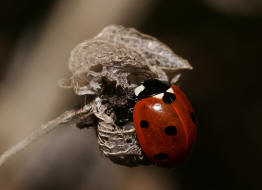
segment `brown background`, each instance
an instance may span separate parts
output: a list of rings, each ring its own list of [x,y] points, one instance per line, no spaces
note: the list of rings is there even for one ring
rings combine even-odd
[[[261,119],[262,95],[261,80],[262,8],[261,1],[231,0],[226,1],[204,0],[181,1],[119,0],[62,0],[58,1],[2,0],[0,8],[0,119],[0,153],[22,139],[43,123],[55,117],[65,110],[82,105],[84,101],[75,97],[72,91],[59,89],[56,82],[60,77],[68,76],[67,61],[71,49],[78,43],[95,35],[105,26],[113,23],[136,27],[140,31],[154,36],[167,44],[177,53],[189,60],[195,70],[184,73],[179,83],[190,98],[196,111],[199,124],[198,142],[192,155],[181,165],[173,170],[151,167],[127,168],[113,164],[100,153],[97,145],[94,130],[81,131],[71,128],[57,130],[14,157],[0,169],[0,189],[30,190],[53,189],[162,189],[179,189],[183,190],[208,189],[261,189],[262,131]]]

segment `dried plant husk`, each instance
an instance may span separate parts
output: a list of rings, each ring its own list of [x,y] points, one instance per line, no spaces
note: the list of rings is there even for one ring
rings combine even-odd
[[[153,78],[166,81],[175,82],[179,79],[179,71],[183,69],[192,69],[192,66],[184,59],[177,55],[167,46],[155,38],[151,36],[143,34],[133,28],[126,28],[122,26],[115,25],[111,25],[106,27],[94,38],[79,44],[72,50],[69,62],[69,68],[73,75],[68,79],[64,79],[59,82],[61,86],[67,88],[73,88],[76,94],[82,96],[82,95],[95,97],[87,104],[98,121],[94,124],[97,129],[98,143],[101,151],[109,158],[116,163],[130,166],[134,166],[140,164],[150,164],[151,162],[146,159],[137,139],[132,120],[121,127],[115,124],[116,116],[115,108],[119,108],[127,103],[129,97],[133,96],[133,90],[143,81]],[[85,119],[82,120],[81,126],[85,125]]]

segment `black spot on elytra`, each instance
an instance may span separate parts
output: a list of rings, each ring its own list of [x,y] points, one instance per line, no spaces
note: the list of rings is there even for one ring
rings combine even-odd
[[[194,112],[191,112],[190,116],[193,122],[196,124],[196,120]]]
[[[176,97],[175,94],[167,92],[165,92],[163,98],[164,103],[169,104],[171,104],[174,100],[175,102]]]
[[[163,153],[160,153],[155,155],[154,154],[154,158],[157,160],[162,160],[160,161],[168,159],[169,156],[167,154]]]
[[[140,123],[140,127],[143,128],[148,128],[149,124],[146,120],[141,120]]]
[[[173,136],[171,135],[176,135],[177,134],[177,130],[175,126],[169,126],[165,128],[165,133],[168,135]]]

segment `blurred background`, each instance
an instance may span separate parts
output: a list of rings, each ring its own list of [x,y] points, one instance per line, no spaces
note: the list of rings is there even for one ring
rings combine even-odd
[[[189,1],[175,0],[58,0],[35,1],[31,0],[1,0],[0,15],[0,153],[24,138],[43,123],[54,118],[64,111],[80,106],[84,102],[73,94],[72,90],[60,89],[57,84],[58,79],[69,76],[67,65],[71,49],[78,43],[95,35],[107,25],[113,23],[136,28],[141,31],[156,37],[171,47],[176,53],[189,60],[195,70],[183,73],[179,83],[190,99],[197,113],[199,125],[197,144],[192,154],[185,162],[175,169],[165,169],[152,166],[129,168],[113,164],[99,152],[94,130],[80,130],[73,128],[62,128],[53,132],[11,159],[0,169],[0,190],[42,190],[49,189],[60,190],[104,189],[109,190],[128,189],[172,190],[207,189],[217,190],[226,189],[261,189],[262,135],[261,109],[262,105],[261,71],[262,67],[262,36],[262,0],[193,0]]]

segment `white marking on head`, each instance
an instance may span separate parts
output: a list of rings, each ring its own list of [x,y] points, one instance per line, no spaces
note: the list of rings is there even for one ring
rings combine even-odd
[[[145,86],[141,85],[139,86],[136,88],[135,88],[134,92],[135,90],[135,95],[138,96],[145,88]]]
[[[158,94],[152,97],[154,97],[160,99],[162,99],[164,95],[164,93],[159,93],[161,94]]]
[[[166,92],[174,93],[173,89],[171,88],[173,87],[169,88]]]

